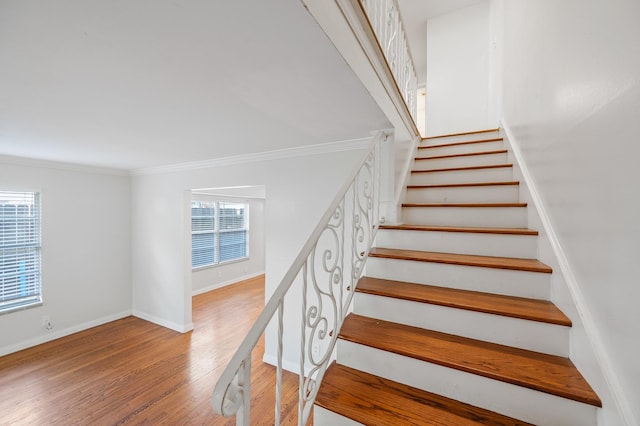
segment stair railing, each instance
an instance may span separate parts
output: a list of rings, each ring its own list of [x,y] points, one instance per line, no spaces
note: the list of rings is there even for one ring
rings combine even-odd
[[[417,122],[417,75],[413,59],[410,52],[409,45],[398,5],[396,0],[359,0],[376,37],[401,94],[415,123]]]
[[[306,425],[323,377],[329,364],[335,357],[335,347],[339,331],[350,308],[357,282],[362,274],[365,262],[374,240],[381,219],[379,204],[380,194],[381,144],[388,136],[380,131],[373,139],[365,155],[336,196],[260,314],[258,318],[223,372],[214,389],[211,404],[216,412],[227,417],[236,415],[236,425],[250,425],[251,375],[251,353],[272,320],[277,316],[277,360],[276,364],[274,424],[279,425],[281,420],[283,357],[283,350],[285,343],[285,297],[295,288],[301,288],[301,299],[294,308],[300,315],[300,337],[299,359],[295,360],[299,368],[298,411],[298,425]],[[297,339],[289,334],[286,340]]]

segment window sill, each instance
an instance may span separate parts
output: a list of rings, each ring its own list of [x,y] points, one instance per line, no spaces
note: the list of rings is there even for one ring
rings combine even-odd
[[[237,259],[235,259],[219,263],[200,266],[196,267],[192,267],[192,272],[196,272],[201,271],[207,269],[220,267],[225,266],[236,263],[244,262],[250,260],[249,256]]]
[[[43,301],[36,301],[28,303],[22,304],[16,306],[12,306],[4,308],[0,308],[0,315],[8,314],[11,313],[19,311],[33,308],[38,307],[43,305]]]

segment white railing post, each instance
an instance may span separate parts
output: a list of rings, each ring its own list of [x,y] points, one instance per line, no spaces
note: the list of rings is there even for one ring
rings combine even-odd
[[[277,354],[276,387],[275,416],[275,424],[280,424],[281,408],[282,386],[282,368],[283,346],[283,327],[284,323],[283,319],[284,311],[284,300],[281,300],[278,309],[278,341]]]
[[[240,389],[240,406],[236,415],[236,426],[250,426],[250,403],[251,371],[251,353],[246,357],[237,376],[236,386]]]

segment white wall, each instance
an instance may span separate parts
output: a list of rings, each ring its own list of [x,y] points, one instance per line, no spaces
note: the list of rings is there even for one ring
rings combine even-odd
[[[0,190],[37,191],[41,192],[42,224],[42,280],[43,306],[0,315],[0,356],[131,314],[130,243],[130,180],[128,176],[110,174],[106,171],[23,159],[0,158]],[[47,314],[53,322],[53,330],[43,330],[42,319]]]
[[[497,117],[490,107],[490,28],[490,1],[484,1],[472,6],[432,18],[427,20],[427,65],[426,88],[426,132],[429,136],[497,127]]]
[[[640,288],[638,277],[640,273],[640,199],[637,188],[640,177],[637,164],[638,138],[640,131],[640,25],[640,3],[622,0],[605,2],[572,0],[561,2],[550,0],[528,1],[505,1],[504,64],[504,123],[511,135],[512,143],[519,147],[557,239],[557,244],[567,264],[569,286],[585,327],[584,334],[592,346],[572,337],[572,358],[603,399],[605,409],[600,412],[601,425],[621,425],[620,413],[626,424],[637,425],[640,420],[640,366],[637,361],[640,350]],[[595,350],[599,364],[593,365],[585,353]]]
[[[356,163],[364,154],[361,149],[291,158],[274,159],[169,173],[134,176],[132,180],[133,220],[133,308],[135,314],[180,331],[188,330],[191,326],[191,275],[190,260],[184,255],[188,247],[184,241],[190,225],[188,203],[191,188],[222,187],[248,185],[265,185],[267,197],[264,210],[266,291],[267,299],[282,278],[318,221]],[[300,299],[293,299],[288,305],[286,316],[287,327],[292,327],[292,334],[299,329]],[[289,337],[293,344],[284,355],[291,362],[296,362],[299,350],[295,345],[296,337]],[[275,354],[273,343],[268,338],[266,351]],[[153,216],[142,214],[152,208]]]
[[[264,209],[265,199],[226,198],[221,196],[211,196],[195,194],[191,198],[207,200],[213,199],[220,200],[227,200],[233,202],[245,202],[249,204],[249,258],[245,260],[194,270],[192,274],[192,291],[194,295],[206,292],[248,278],[263,274],[265,269]]]

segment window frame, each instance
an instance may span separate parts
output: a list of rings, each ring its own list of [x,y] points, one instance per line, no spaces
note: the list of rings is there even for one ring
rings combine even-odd
[[[191,199],[191,270],[195,271],[222,266],[238,262],[246,261],[250,259],[250,204],[248,200],[239,201],[237,200],[228,200],[221,198],[202,198],[199,197]],[[234,258],[227,260],[221,261],[220,238],[221,234],[233,232],[240,230],[245,233],[244,240],[244,256]],[[214,247],[213,250],[213,262],[194,266],[194,235],[212,234]],[[222,218],[220,214],[220,204],[242,205],[244,210],[244,227],[240,228],[224,229],[220,229]],[[194,230],[194,220],[193,209],[195,208],[194,203],[206,203],[214,205],[213,221],[214,227],[212,231],[202,230]]]
[[[0,278],[0,294],[11,291],[11,283],[7,284],[4,280],[12,280],[11,275],[20,274],[20,280],[29,280],[26,285],[23,281],[20,286],[26,286],[26,291],[33,291],[33,294],[13,298],[4,301],[0,300],[0,315],[43,305],[42,276],[42,197],[40,191],[24,191],[0,190],[0,200],[4,201],[0,218],[6,221],[0,229]],[[15,203],[17,206],[26,201],[31,202],[28,215],[21,215],[16,211],[14,222],[12,225],[10,215],[5,215],[5,205]],[[14,245],[9,242],[4,226],[10,227],[14,225],[16,235]],[[18,272],[11,272],[11,264],[19,263],[21,258],[26,259],[26,265],[22,265],[17,268],[29,268]],[[23,232],[18,234],[19,226],[23,227]],[[18,252],[23,251],[27,253],[21,256]],[[21,225],[20,220],[29,222]]]

